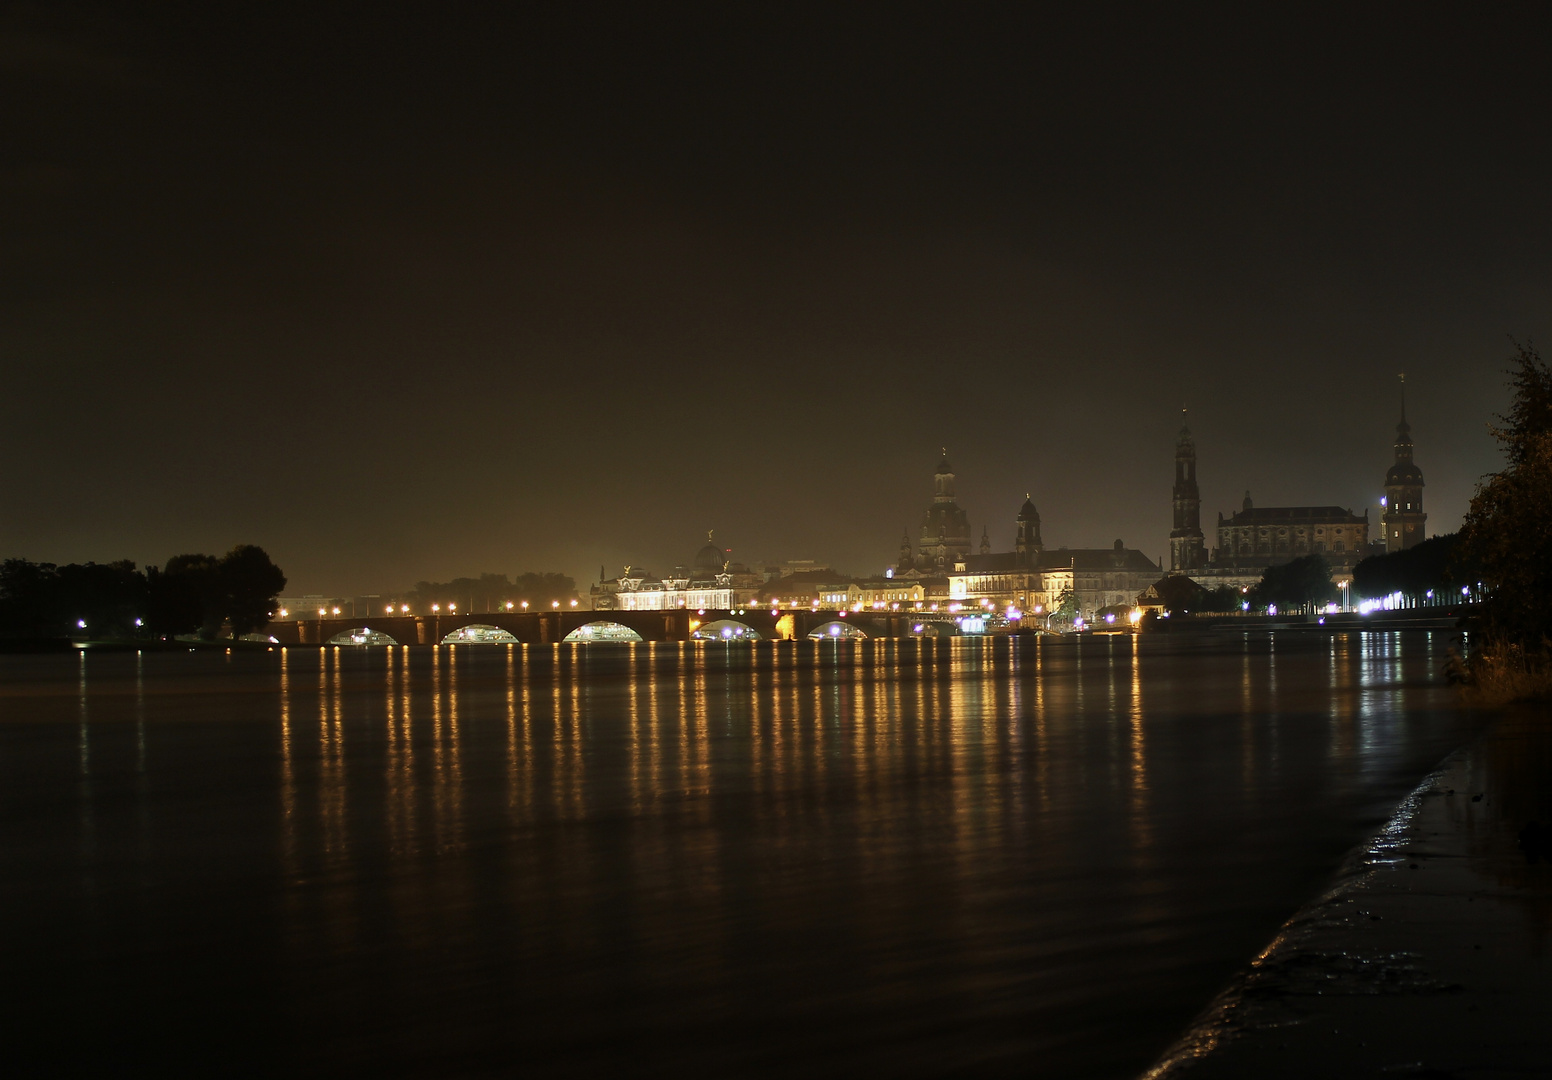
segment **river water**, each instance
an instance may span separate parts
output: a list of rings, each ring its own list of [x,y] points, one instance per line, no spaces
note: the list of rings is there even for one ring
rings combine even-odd
[[[137,1063],[164,1071],[563,1076],[624,1074],[1130,1077],[1143,1070],[1439,758],[1463,740],[1468,723],[1439,677],[1447,636],[1416,632],[1335,635],[1261,632],[1094,638],[350,649],[0,657],[0,952],[9,1003],[6,1060],[121,1070]]]

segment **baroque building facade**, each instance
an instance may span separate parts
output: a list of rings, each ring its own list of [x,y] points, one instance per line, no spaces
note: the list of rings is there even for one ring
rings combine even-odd
[[[1350,580],[1353,567],[1370,553],[1370,524],[1367,507],[1361,515],[1337,505],[1256,507],[1247,490],[1241,508],[1227,517],[1219,511],[1214,546],[1205,562],[1193,570],[1184,568],[1191,558],[1190,524],[1200,512],[1195,473],[1196,453],[1189,431],[1183,428],[1176,447],[1176,479],[1173,495],[1175,530],[1171,533],[1172,572],[1186,573],[1207,587],[1227,585],[1246,588],[1258,582],[1267,569],[1310,554],[1320,554],[1331,565],[1334,581]],[[1402,500],[1421,508],[1420,490],[1415,498]],[[1402,460],[1401,440],[1398,435],[1397,458],[1399,468]],[[1406,462],[1410,464],[1410,439],[1406,440]],[[1410,473],[1397,474],[1409,482]]]
[[[1029,495],[1015,517],[1013,551],[991,552],[989,537],[984,530],[980,553],[963,555],[947,573],[949,603],[1002,611],[1011,608],[1036,619],[1057,609],[1069,592],[1075,597],[1080,615],[1090,621],[1106,607],[1130,607],[1138,594],[1161,575],[1161,568],[1139,550],[1127,548],[1120,539],[1110,548],[1095,549],[1045,548],[1041,535],[1041,518]]]
[[[744,606],[754,599],[764,581],[764,576],[726,558],[729,553],[712,543],[712,533],[707,532],[707,542],[696,554],[690,566],[678,566],[669,574],[659,577],[639,567],[627,566],[618,578],[604,580],[601,568],[600,581],[589,590],[592,610],[669,610],[681,608],[727,610]]]

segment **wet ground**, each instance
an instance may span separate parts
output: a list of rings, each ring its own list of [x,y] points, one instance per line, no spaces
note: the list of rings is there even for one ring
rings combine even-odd
[[[1552,1076],[1552,852],[1546,841],[1552,826],[1552,727],[1544,705],[1513,709],[1417,788],[1388,827],[1349,865],[1329,893],[1291,919],[1253,966],[1235,982],[1149,1077],[1206,1080],[1219,1077],[1430,1077],[1435,1079]]]

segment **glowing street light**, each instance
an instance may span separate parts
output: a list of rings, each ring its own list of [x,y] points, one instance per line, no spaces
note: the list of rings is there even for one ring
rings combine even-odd
[[[526,612],[529,606],[529,601],[523,600],[520,605],[522,609]]]
[[[440,605],[435,603],[431,606],[434,613],[440,613]]]
[[[289,613],[287,609],[281,608],[278,613],[281,618],[287,617]]]
[[[552,601],[552,609],[558,609],[560,605],[558,600],[556,601]]]
[[[509,601],[505,603],[505,609],[509,611],[513,610],[514,606],[513,602]]]
[[[332,607],[332,615],[337,616],[341,614],[341,610],[338,606]]]
[[[318,609],[319,618],[321,619],[327,616],[327,609],[322,607]]]

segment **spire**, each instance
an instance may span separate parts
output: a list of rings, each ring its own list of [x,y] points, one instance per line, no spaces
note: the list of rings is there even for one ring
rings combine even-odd
[[[985,555],[990,554],[991,549],[991,545],[986,525],[983,522],[983,533],[980,542],[980,554]]]

